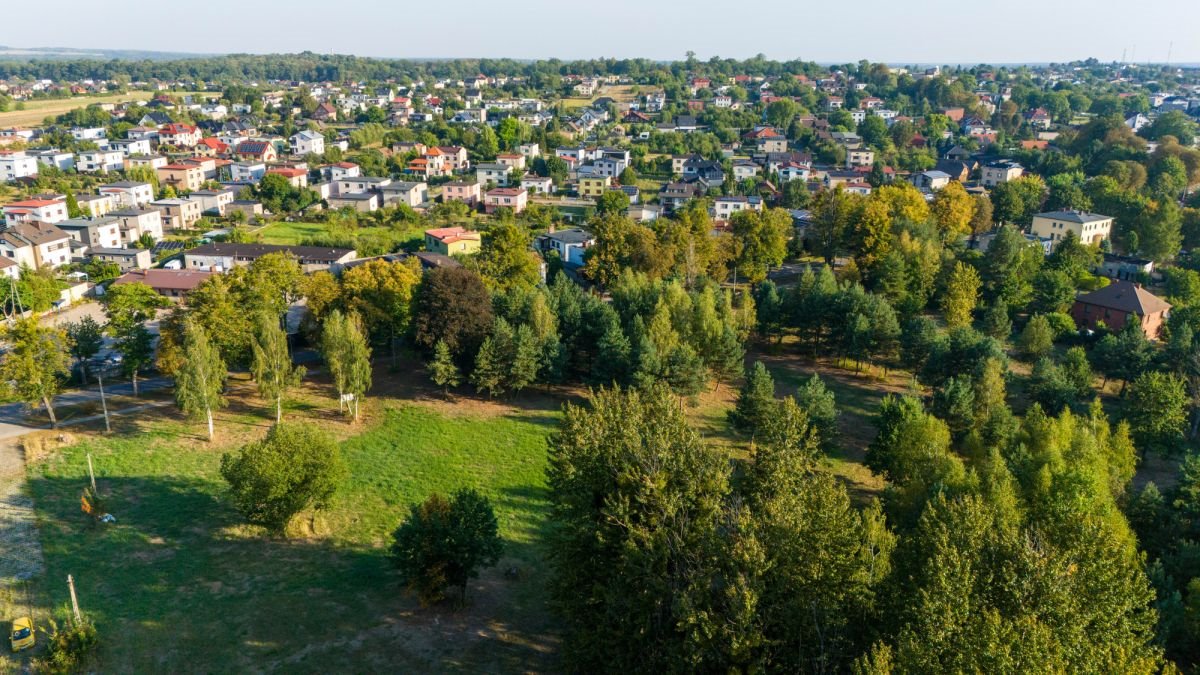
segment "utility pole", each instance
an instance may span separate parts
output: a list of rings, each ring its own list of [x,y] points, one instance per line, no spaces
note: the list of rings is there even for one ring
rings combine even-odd
[[[109,415],[106,403],[105,393],[104,392],[102,378],[102,374],[98,374],[97,377],[98,381],[103,413],[106,427],[106,432],[111,434],[111,428]]]
[[[81,615],[76,595],[75,587],[72,575],[68,574],[67,580],[69,588],[76,625],[82,622]]]
[[[94,472],[91,454],[87,452],[87,459],[91,486],[94,496],[97,492],[96,481],[95,482]]]

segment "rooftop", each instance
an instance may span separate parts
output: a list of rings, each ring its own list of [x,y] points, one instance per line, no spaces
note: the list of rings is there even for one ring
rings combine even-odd
[[[1142,288],[1140,284],[1115,279],[1111,284],[1103,288],[1077,296],[1077,301],[1086,304],[1143,316],[1170,309],[1171,305],[1165,301]]]

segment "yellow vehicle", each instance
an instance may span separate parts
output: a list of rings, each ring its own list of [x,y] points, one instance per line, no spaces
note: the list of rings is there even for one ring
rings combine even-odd
[[[35,643],[34,627],[31,618],[27,617],[22,617],[12,621],[12,629],[10,639],[12,651],[16,652],[33,647]]]

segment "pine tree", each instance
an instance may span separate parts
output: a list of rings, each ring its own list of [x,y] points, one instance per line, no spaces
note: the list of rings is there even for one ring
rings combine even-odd
[[[537,381],[542,364],[542,355],[538,341],[529,325],[523,324],[517,327],[514,337],[512,361],[509,376],[509,390],[518,392]]]
[[[282,406],[283,400],[288,391],[300,383],[306,371],[303,366],[293,366],[288,347],[286,334],[272,315],[265,313],[259,316],[258,331],[253,340],[253,357],[252,370],[261,398],[275,403],[277,424],[282,421]]]
[[[175,374],[175,396],[178,407],[186,414],[195,417],[203,415],[207,422],[210,443],[214,437],[213,410],[224,406],[226,402],[222,394],[228,375],[227,369],[218,349],[208,338],[207,332],[195,320],[187,319],[184,325],[184,358]]]
[[[605,386],[625,383],[629,380],[631,373],[630,361],[632,348],[618,321],[613,320],[606,329],[597,344],[597,356],[592,365],[592,381],[599,385]]]
[[[734,410],[729,412],[730,422],[738,429],[755,435],[763,429],[776,409],[775,384],[769,372],[761,361],[756,361],[753,366],[746,371],[745,381],[740,391]]]
[[[491,398],[500,395],[507,391],[512,371],[514,352],[514,334],[510,324],[502,318],[496,318],[493,325],[492,333],[484,341],[477,355],[475,366],[470,379],[478,391],[486,391]]]
[[[999,340],[1006,340],[1010,337],[1012,330],[1012,322],[1009,317],[1007,305],[1002,298],[998,298],[987,306],[982,317],[982,329],[984,333]]]
[[[427,367],[431,380],[438,386],[443,388],[444,395],[448,395],[449,388],[458,386],[461,382],[461,374],[457,366],[448,346],[444,340],[439,340],[435,346],[433,359],[428,363]]]

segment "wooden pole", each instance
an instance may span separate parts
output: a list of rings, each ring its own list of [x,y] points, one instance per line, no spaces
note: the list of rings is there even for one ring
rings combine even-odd
[[[111,434],[111,427],[109,415],[106,403],[106,401],[101,374],[97,374],[98,381],[103,413],[106,427],[106,432]]]
[[[69,574],[67,578],[72,604],[74,616],[76,623],[81,623],[81,616],[76,594],[75,587],[72,575]]]
[[[94,496],[97,492],[96,483],[95,479],[92,459],[90,453],[87,453],[87,459],[91,486]]]

